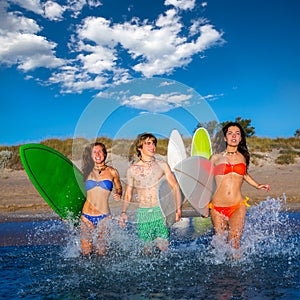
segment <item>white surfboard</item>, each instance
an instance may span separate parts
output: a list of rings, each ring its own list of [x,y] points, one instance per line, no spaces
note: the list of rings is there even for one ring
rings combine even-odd
[[[173,172],[173,170],[175,165],[187,157],[186,152],[185,146],[182,138],[180,134],[177,129],[173,129],[170,135],[169,140],[167,152],[167,160],[170,167]]]
[[[175,222],[176,216],[176,205],[173,192],[172,191],[168,183],[164,177],[160,180],[160,181],[158,185],[158,192],[159,204],[163,215],[165,219],[165,223],[167,227],[171,227]]]
[[[174,173],[182,191],[185,197],[190,203],[195,210],[202,216],[208,216],[208,209],[207,205],[210,201],[214,190],[214,184],[213,167],[211,163],[208,159],[198,156],[191,156],[178,163],[174,168]]]

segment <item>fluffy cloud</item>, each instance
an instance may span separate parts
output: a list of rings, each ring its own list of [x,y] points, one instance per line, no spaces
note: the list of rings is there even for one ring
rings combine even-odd
[[[56,57],[54,51],[56,44],[53,42],[47,41],[45,37],[39,36],[38,32],[42,29],[35,21],[20,14],[12,12],[5,13],[4,6],[0,6],[0,11],[0,59],[1,63],[9,66],[17,64],[18,68],[24,71],[32,70],[41,67],[52,68],[57,67],[63,64],[63,60]]]
[[[195,0],[165,0],[165,5],[172,5],[180,9],[185,10],[192,10],[194,8],[195,4]]]
[[[194,56],[202,54],[205,50],[222,41],[222,33],[218,32],[206,19],[200,18],[196,21],[187,19],[183,21],[182,12],[187,12],[193,9],[195,5],[195,0],[165,0],[166,10],[151,21],[134,17],[123,22],[115,22],[100,15],[102,2],[95,0],[66,0],[62,6],[61,1],[50,0],[43,2],[36,0],[8,0],[0,2],[0,58],[2,65],[10,66],[15,65],[24,72],[36,70],[40,68],[47,68],[51,73],[47,83],[59,85],[63,93],[79,93],[87,89],[94,89],[100,91],[107,87],[127,81],[134,77],[145,77],[150,78],[157,75],[168,75],[180,68],[185,67],[193,60]],[[90,16],[82,13],[84,7],[97,8],[98,16]],[[48,30],[49,22],[54,22],[56,28],[63,29],[57,33]],[[133,103],[148,103],[149,96],[143,95],[143,100],[138,102],[132,99]],[[10,3],[20,6],[20,10],[10,10]],[[162,103],[157,99],[152,99],[153,103]],[[32,12],[40,17],[33,19]],[[62,38],[68,42],[61,43]],[[168,107],[170,102],[166,101]]]
[[[139,109],[143,109],[153,113],[160,112],[165,112],[170,110],[176,107],[184,106],[188,106],[189,102],[193,95],[187,95],[179,93],[173,93],[156,95],[152,94],[148,94],[134,95],[128,98],[126,97],[122,100],[121,104],[126,106],[133,107]]]

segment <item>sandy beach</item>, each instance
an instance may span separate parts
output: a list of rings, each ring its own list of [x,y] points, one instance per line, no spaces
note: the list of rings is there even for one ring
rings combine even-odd
[[[29,179],[24,170],[16,171],[8,169],[0,169],[0,185],[1,189],[0,202],[0,222],[23,221],[54,218],[58,217],[39,194]],[[300,189],[299,185],[300,173],[300,164],[299,160],[296,164],[286,165],[279,165],[275,164],[270,160],[263,160],[257,165],[250,164],[249,173],[257,182],[264,183],[269,183],[271,186],[271,192],[257,190],[245,183],[243,185],[243,195],[250,197],[250,204],[254,205],[265,199],[268,196],[275,198],[282,197],[284,193],[286,197],[286,208],[292,211],[300,211]],[[109,158],[109,162],[119,170],[120,175],[123,185],[125,185],[125,176],[128,163],[126,160],[119,157]],[[186,203],[184,203],[184,209],[187,215],[192,208]],[[116,206],[120,206],[120,202],[111,201],[111,205]]]

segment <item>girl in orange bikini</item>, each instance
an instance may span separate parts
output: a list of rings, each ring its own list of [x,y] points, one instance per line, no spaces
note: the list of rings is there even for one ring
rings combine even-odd
[[[213,224],[216,235],[223,236],[228,232],[228,241],[234,249],[240,248],[240,242],[245,222],[247,202],[248,198],[243,197],[241,191],[242,184],[244,180],[253,187],[269,191],[271,187],[267,184],[259,184],[247,173],[250,157],[246,143],[246,139],[245,134],[240,124],[236,122],[230,122],[223,127],[222,132],[223,134],[222,138],[225,142],[225,151],[213,155],[210,159],[214,167],[214,172],[216,183],[216,190],[209,205]]]

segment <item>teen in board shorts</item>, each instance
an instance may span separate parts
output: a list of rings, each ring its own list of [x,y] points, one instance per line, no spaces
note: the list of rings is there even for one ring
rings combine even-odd
[[[137,221],[137,230],[138,236],[145,244],[144,250],[146,254],[150,251],[150,245],[154,244],[161,251],[167,251],[169,244],[169,230],[165,225],[165,221],[159,206],[157,190],[160,180],[164,175],[173,192],[176,205],[176,223],[181,219],[181,195],[179,186],[169,166],[166,162],[159,160],[154,157],[156,149],[157,141],[156,137],[150,133],[143,133],[136,138],[135,147],[136,153],[138,157],[138,161],[132,164],[127,171],[127,182],[120,221],[122,227],[125,227],[128,220],[126,211],[132,199],[134,189],[136,189],[138,207],[136,215]]]

